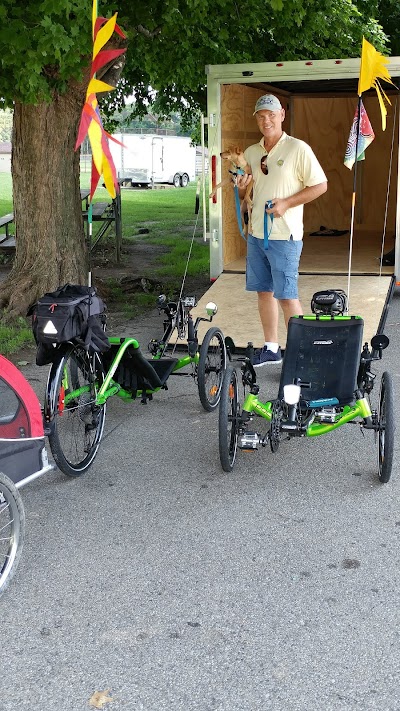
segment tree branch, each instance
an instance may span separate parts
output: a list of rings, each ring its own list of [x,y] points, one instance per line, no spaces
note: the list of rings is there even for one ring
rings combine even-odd
[[[137,32],[144,35],[146,37],[150,39],[154,38],[156,36],[161,33],[162,28],[160,26],[156,28],[152,31],[150,31],[142,25],[140,24],[136,26],[136,28]]]

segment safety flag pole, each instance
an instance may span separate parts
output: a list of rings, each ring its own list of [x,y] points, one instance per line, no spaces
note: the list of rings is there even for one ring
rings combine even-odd
[[[88,242],[87,246],[88,254],[88,287],[90,288],[92,285],[92,258],[91,254],[92,244],[93,216],[93,205],[92,196],[91,194],[88,206],[88,213],[87,217],[88,223]],[[92,11],[92,38],[93,46],[95,39],[95,25],[98,13],[98,0],[93,0]],[[93,76],[96,77],[95,73]]]
[[[362,102],[362,93],[373,87],[377,93],[382,119],[382,130],[386,129],[386,117],[387,113],[385,102],[392,104],[380,85],[379,78],[394,85],[386,66],[389,60],[379,52],[363,37],[358,88],[358,104],[350,134],[344,162],[347,167],[351,170],[354,164],[353,188],[351,210],[349,253],[347,293],[348,299],[348,310],[349,312],[351,271],[354,231],[357,184],[357,162],[364,159],[364,152],[373,140],[375,136]]]
[[[357,181],[357,172],[359,141],[361,118],[361,106],[362,104],[361,95],[359,95],[356,116],[356,125],[355,160],[353,178],[353,190],[351,204],[351,215],[350,228],[349,249],[348,273],[347,290],[347,312],[349,311],[351,278],[352,256],[353,248],[354,228],[356,203]]]

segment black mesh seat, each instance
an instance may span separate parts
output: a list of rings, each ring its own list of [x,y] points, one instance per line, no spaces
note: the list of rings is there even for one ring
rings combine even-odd
[[[324,317],[308,316],[306,317],[293,317],[289,320],[287,342],[283,363],[279,391],[279,398],[283,398],[283,386],[294,382],[294,378],[299,378],[304,382],[311,382],[311,388],[302,390],[302,397],[308,401],[318,400],[324,398],[337,398],[339,405],[349,404],[354,400],[363,336],[363,321],[360,317],[348,316]]]
[[[113,380],[132,393],[134,398],[138,390],[144,392],[154,390],[163,386],[179,360],[176,358],[146,359],[139,348],[128,347],[125,352],[119,365],[113,377]],[[110,367],[120,346],[113,344],[108,352],[102,355],[102,359],[106,370]]]

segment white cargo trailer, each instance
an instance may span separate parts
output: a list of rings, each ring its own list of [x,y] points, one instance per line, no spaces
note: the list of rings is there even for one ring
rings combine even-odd
[[[113,135],[123,146],[110,140],[110,147],[119,180],[124,187],[135,186],[150,186],[160,183],[172,184],[176,187],[186,187],[190,181],[195,180],[196,154],[196,147],[191,145],[190,137],[164,136],[153,134],[139,134],[119,133]]]
[[[228,165],[220,160],[220,152],[233,145],[245,148],[261,139],[253,113],[256,100],[265,93],[273,93],[279,97],[286,111],[284,131],[310,144],[328,176],[328,192],[304,208],[304,246],[300,264],[299,290],[304,309],[309,312],[312,293],[323,288],[344,288],[347,292],[350,243],[349,239],[353,175],[342,163],[356,107],[360,59],[333,59],[208,66],[208,145],[211,177],[213,186],[228,176]],[[388,304],[395,284],[399,285],[400,250],[399,245],[400,209],[398,197],[399,171],[399,131],[397,91],[385,82],[383,87],[393,103],[388,108],[387,130],[383,133],[377,96],[374,89],[363,94],[363,102],[377,137],[367,149],[365,160],[357,165],[357,196],[350,277],[350,311],[364,317],[366,338],[383,329]],[[246,244],[238,230],[232,186],[227,182],[209,202],[209,221],[211,280],[216,281],[200,302],[212,300],[219,304],[219,325],[243,347],[250,339],[258,347],[263,340],[258,316],[256,295],[245,291],[245,264]],[[400,83],[400,57],[391,57],[387,67],[396,86]],[[395,265],[381,267],[380,254],[388,252],[395,247]],[[285,346],[286,332],[282,321],[280,328],[280,343]],[[327,228],[324,235],[312,236],[322,225]]]

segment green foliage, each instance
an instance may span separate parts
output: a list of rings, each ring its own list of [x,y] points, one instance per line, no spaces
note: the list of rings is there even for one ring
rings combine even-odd
[[[16,352],[25,346],[34,346],[34,340],[31,328],[28,325],[26,319],[20,318],[11,324],[2,325],[0,321],[0,351],[3,355],[7,356]]]
[[[377,15],[384,31],[389,36],[389,42],[390,54],[394,56],[400,56],[400,5],[398,0],[381,0],[381,2],[377,2],[378,7],[377,11]]]
[[[380,51],[385,49],[386,37],[377,20],[382,16],[386,32],[393,35],[394,47],[399,45],[399,11],[394,0],[280,0],[247,0],[245,8],[230,0],[138,0],[133,2],[99,2],[99,14],[107,16],[118,10],[118,22],[128,35],[128,47],[124,72],[116,92],[111,92],[103,102],[110,116],[125,105],[124,98],[135,92],[137,114],[146,115],[152,103],[156,102],[157,116],[168,116],[179,110],[189,124],[194,111],[205,107],[205,65],[210,64],[241,63],[299,59],[359,56],[363,33]],[[91,40],[91,1],[84,0],[2,0],[0,12],[0,102],[11,107],[13,100],[32,103],[48,100],[67,89],[69,80],[79,78],[90,60]]]
[[[162,2],[154,1],[128,4],[121,2],[119,7],[121,23],[129,29],[130,37],[123,83],[118,91],[109,96],[110,108],[123,104],[123,96],[128,87],[134,88],[137,112],[142,115],[148,112],[148,106],[156,100],[159,114],[166,116],[180,108],[189,124],[195,110],[206,108],[205,65],[210,64],[238,63],[359,56],[363,33],[380,51],[385,49],[386,37],[375,19],[377,10],[376,3],[371,0],[352,2],[348,0],[264,0],[247,0],[245,8],[230,0],[202,0],[195,1],[169,0]]]
[[[91,0],[45,0],[29,2],[22,0],[2,0],[0,8],[0,104],[11,107],[14,101],[35,104],[45,101],[49,101],[60,92],[66,92],[69,80],[81,78],[83,69],[90,60],[92,42],[91,37]]]

